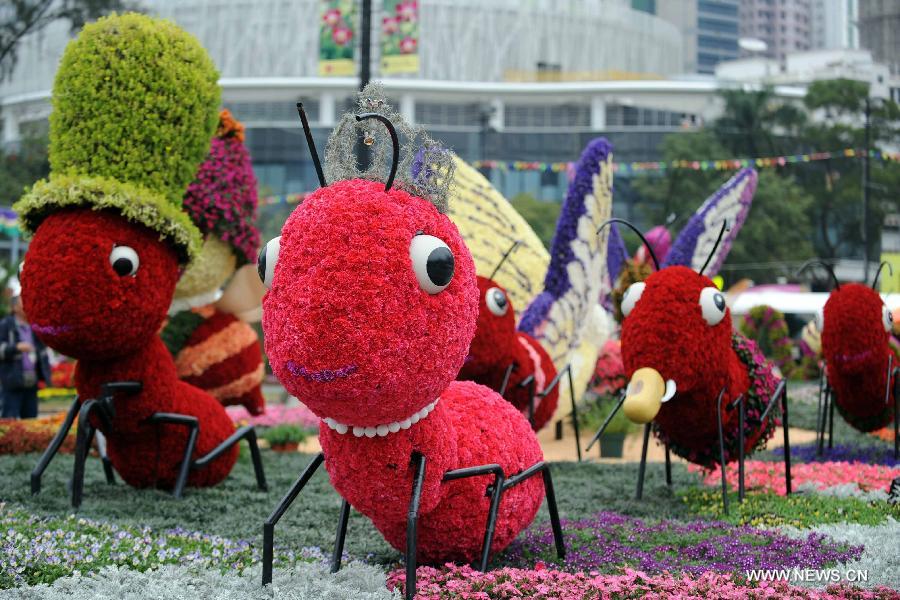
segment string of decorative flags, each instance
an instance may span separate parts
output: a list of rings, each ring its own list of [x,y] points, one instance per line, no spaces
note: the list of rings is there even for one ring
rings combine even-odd
[[[821,152],[769,157],[723,159],[717,160],[687,160],[636,162],[616,162],[613,166],[614,172],[624,173],[683,169],[701,171],[715,170],[719,171],[734,170],[746,167],[766,168],[791,164],[806,163],[837,158],[851,158],[864,155],[864,150],[851,148],[830,152]],[[521,171],[566,172],[575,166],[573,162],[560,162],[552,163],[544,162],[483,160],[471,163],[476,167],[502,171]],[[900,152],[884,152],[877,150],[869,150],[869,158],[900,162]]]

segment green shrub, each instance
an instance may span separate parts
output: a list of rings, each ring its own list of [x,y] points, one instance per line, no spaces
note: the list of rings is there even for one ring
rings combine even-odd
[[[592,397],[588,396],[584,403],[579,406],[579,423],[583,431],[590,432],[596,432],[616,406],[619,398],[611,396],[600,396]],[[627,433],[639,430],[638,426],[629,420],[620,408],[608,425],[604,433]]]
[[[269,428],[262,433],[262,437],[269,442],[271,446],[290,443],[303,443],[309,436],[309,432],[298,425],[292,424],[281,424],[276,426]]]
[[[217,124],[220,93],[217,83],[218,74],[208,54],[195,38],[171,22],[136,14],[107,16],[85,27],[76,39],[68,45],[60,63],[53,89],[53,111],[50,117],[50,163],[54,173],[74,173],[106,177],[136,184],[164,193],[171,202],[180,206],[184,192],[207,153]]]

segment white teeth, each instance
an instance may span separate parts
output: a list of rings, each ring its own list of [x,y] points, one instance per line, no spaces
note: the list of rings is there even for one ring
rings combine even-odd
[[[660,402],[666,402],[671,399],[675,395],[676,391],[676,384],[674,380],[670,379],[665,382],[665,393]]]
[[[363,427],[359,426],[350,426],[339,422],[332,418],[328,417],[322,419],[328,427],[340,434],[345,434],[351,430],[355,437],[364,437],[372,438],[376,436],[384,437],[391,433],[396,433],[402,429],[405,430],[410,428],[414,424],[427,417],[436,407],[438,400],[435,400],[404,420],[376,426]]]

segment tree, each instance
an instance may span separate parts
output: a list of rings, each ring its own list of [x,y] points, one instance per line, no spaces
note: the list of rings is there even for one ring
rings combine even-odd
[[[25,188],[30,186],[38,180],[49,175],[50,170],[47,149],[47,140],[43,138],[36,138],[23,140],[17,152],[0,153],[0,205],[8,206],[15,202],[23,195]]]
[[[510,200],[513,207],[530,225],[546,247],[549,248],[556,229],[556,225],[561,211],[561,204],[557,202],[546,202],[537,200],[533,195],[522,193],[517,195]]]
[[[767,169],[761,173],[750,214],[734,243],[722,271],[728,285],[746,277],[759,283],[775,281],[779,276],[788,276],[796,265],[814,254],[809,238],[812,229],[808,215],[811,199],[790,176],[784,176]],[[673,235],[677,234],[703,201],[727,180],[734,172],[673,169],[660,176],[643,176],[637,179],[635,186],[641,197],[648,201],[641,203],[642,214],[650,223],[665,223],[671,214],[676,217],[669,228]],[[671,135],[663,141],[663,153],[667,161],[723,157],[729,156],[726,150],[709,128],[694,133]],[[783,268],[771,267],[771,263],[783,263]]]
[[[120,11],[137,9],[137,5],[127,0],[4,0],[4,6],[0,6],[0,82],[11,76],[16,64],[18,45],[25,36],[40,31],[51,23],[58,20],[68,21],[72,31],[77,31],[87,22],[115,10]]]

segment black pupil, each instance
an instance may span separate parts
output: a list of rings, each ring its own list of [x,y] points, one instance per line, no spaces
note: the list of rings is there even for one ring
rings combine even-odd
[[[714,295],[714,302],[716,306],[720,311],[725,311],[726,303],[723,295],[718,293]]]
[[[261,281],[265,282],[266,266],[266,254],[267,244],[262,247],[262,248],[258,257],[257,265],[257,269],[259,277]]]
[[[437,286],[445,286],[449,284],[454,272],[454,258],[448,247],[439,247],[432,250],[427,259],[426,268],[429,279]]]
[[[495,303],[501,310],[505,308],[507,304],[507,300],[504,294],[500,290],[495,290],[493,294]]]
[[[128,275],[132,273],[133,265],[130,259],[122,257],[115,260],[112,266],[115,272],[120,276],[124,276]]]

